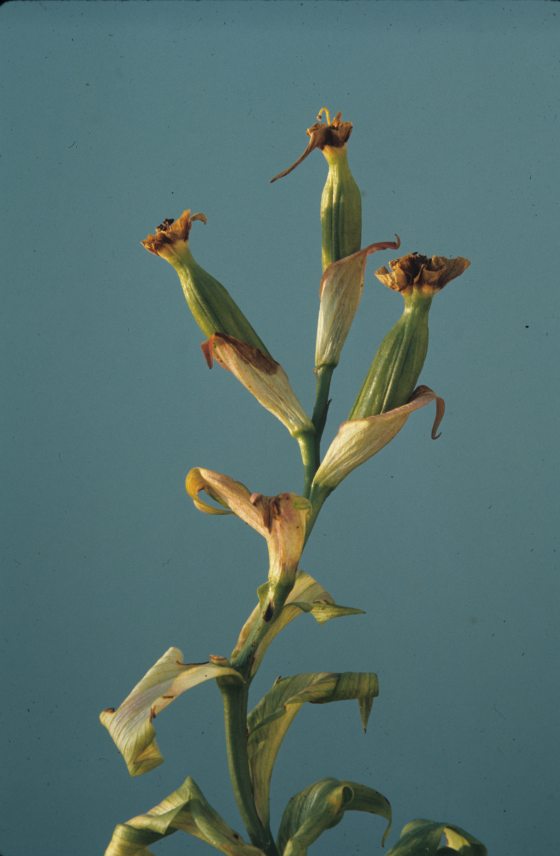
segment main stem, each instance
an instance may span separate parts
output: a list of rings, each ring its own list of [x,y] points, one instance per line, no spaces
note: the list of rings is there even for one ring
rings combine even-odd
[[[316,395],[314,408],[312,417],[312,421],[315,427],[317,447],[319,447],[327,416],[329,404],[329,398],[330,386],[333,373],[336,366],[331,364],[325,364],[316,369]]]
[[[241,684],[228,678],[219,681],[224,707],[226,742],[229,772],[237,805],[252,843],[261,849],[269,856],[279,856],[269,824],[263,824],[256,811],[248,753],[247,713],[248,707],[248,694],[252,678],[251,673],[254,655],[260,641],[281,612],[292,586],[278,584],[262,608],[258,623],[231,660],[231,664],[242,676],[245,682]],[[270,603],[275,604],[270,615]]]
[[[312,482],[319,465],[319,440],[314,430],[296,433],[295,437],[299,445],[304,471],[304,479],[303,496],[309,497]]]
[[[243,821],[253,844],[261,849],[269,856],[279,856],[269,827],[264,827],[258,815],[255,806],[247,749],[247,714],[249,682],[243,684],[225,683],[229,680],[225,677],[220,685],[224,707],[226,744],[229,770],[235,798]]]

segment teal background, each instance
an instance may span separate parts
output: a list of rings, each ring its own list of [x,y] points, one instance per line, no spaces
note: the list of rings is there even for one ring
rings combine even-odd
[[[196,512],[184,492],[183,475],[196,464],[224,472],[267,494],[301,487],[297,448],[285,430],[221,369],[207,370],[198,349],[202,336],[187,311],[174,271],[138,244],[156,224],[188,207],[207,213],[208,225],[195,224],[191,243],[197,260],[228,286],[311,409],[313,352],[320,272],[319,197],[327,169],[319,153],[278,185],[268,180],[303,151],[306,129],[324,104],[355,123],[349,159],[364,194],[364,242],[402,237],[402,251],[468,256],[473,266],[433,302],[430,353],[421,379],[447,399],[442,439],[430,441],[431,409],[415,415],[394,443],[347,480],[325,506],[302,563],[342,603],[364,607],[368,615],[319,626],[303,616],[277,639],[255,684],[256,699],[279,674],[318,670],[375,670],[382,686],[365,738],[353,703],[305,708],[287,738],[272,782],[275,823],[290,795],[327,774],[361,781],[384,792],[394,806],[395,831],[415,816],[457,822],[485,841],[492,856],[555,852],[557,839],[558,583],[558,121],[560,6],[553,2],[191,3],[9,3],[0,10],[2,86],[2,181],[3,563],[1,632],[3,668],[1,856],[92,856],[102,853],[115,824],[148,809],[191,775],[225,818],[242,832],[228,786],[218,692],[209,683],[190,692],[156,720],[165,765],[141,779],[132,779],[96,716],[103,707],[117,705],[169,645],[179,645],[190,662],[229,652],[265,573],[265,542],[235,519],[209,519]],[[370,260],[362,306],[335,377],[328,439],[349,410],[378,342],[400,313],[400,298],[377,283],[371,272],[394,255],[385,252]],[[354,813],[314,848],[325,856],[378,852],[383,822]],[[177,835],[155,848],[162,854],[203,853],[206,845]]]

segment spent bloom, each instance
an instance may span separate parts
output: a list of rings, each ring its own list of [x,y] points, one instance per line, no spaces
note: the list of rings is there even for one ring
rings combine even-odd
[[[288,168],[273,178],[273,182],[289,174],[315,149],[321,150],[328,164],[328,176],[322,193],[320,210],[322,235],[322,262],[324,272],[330,264],[358,251],[361,245],[362,218],[361,193],[348,165],[347,144],[353,127],[351,123],[342,121],[341,113],[337,113],[331,122],[329,111],[323,107],[317,117],[318,121],[305,131],[309,138],[308,145],[300,157]]]
[[[231,512],[262,535],[267,543],[269,554],[269,582],[293,585],[305,541],[306,525],[310,509],[310,501],[293,493],[285,493],[270,497],[257,493],[252,493],[242,484],[225,475],[203,468],[193,468],[186,477],[186,489],[198,510],[212,514],[226,514]],[[203,491],[222,507],[217,508],[200,498]]]
[[[407,403],[415,388],[427,354],[429,335],[428,318],[433,296],[444,288],[447,283],[461,274],[471,263],[463,257],[450,259],[440,256],[426,257],[415,252],[390,262],[390,271],[383,267],[376,271],[377,278],[384,284],[402,294],[404,301],[403,314],[383,340],[375,356],[348,418],[353,419],[384,413]]]
[[[260,349],[263,353],[268,354],[266,347],[225,287],[199,265],[193,257],[189,244],[189,238],[192,224],[197,221],[207,223],[207,217],[201,213],[191,214],[190,210],[185,210],[177,220],[167,219],[155,229],[155,233],[147,236],[141,243],[150,252],[164,259],[173,266],[179,277],[185,298],[196,322],[206,336],[211,336],[215,333],[221,333],[235,337],[248,344]]]

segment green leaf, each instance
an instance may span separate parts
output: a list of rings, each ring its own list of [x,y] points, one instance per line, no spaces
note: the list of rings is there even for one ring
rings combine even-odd
[[[229,676],[243,680],[238,672],[229,666],[218,663],[184,664],[181,650],[171,647],[146,674],[117,709],[111,708],[105,709],[100,715],[100,721],[107,729],[123,757],[132,776],[141,775],[160,765],[163,759],[155,738],[155,730],[152,723],[156,716],[181,694],[206,680]]]
[[[133,818],[115,828],[111,841],[105,852],[105,856],[154,856],[146,847],[180,830],[187,832],[199,838],[229,856],[263,856],[261,850],[245,843],[241,837],[232,829],[225,822],[207,801],[193,779],[188,777],[181,787],[145,814]]]
[[[303,613],[309,613],[321,624],[334,618],[357,614],[364,614],[363,610],[342,606],[335,604],[333,597],[310,575],[300,570],[297,574],[295,583],[278,618],[271,624],[266,634],[261,640],[255,652],[251,675],[255,674],[269,645],[280,632],[299,615]],[[232,659],[243,645],[245,641],[261,618],[262,606],[269,592],[268,583],[258,589],[259,604],[255,608],[242,629],[235,648],[232,654]]]
[[[421,819],[412,821],[403,828],[398,842],[387,854],[387,856],[435,856],[439,853],[458,853],[464,856],[487,856],[487,848],[469,833],[454,825]]]
[[[278,837],[279,851],[285,856],[305,856],[308,848],[324,831],[337,825],[342,819],[345,811],[352,810],[365,811],[384,817],[388,822],[382,841],[383,844],[390,829],[391,821],[391,808],[387,799],[380,793],[366,786],[351,782],[328,778],[315,783],[291,798],[283,814]]]
[[[374,696],[378,694],[378,677],[372,673],[329,673],[325,672],[303,674],[279,679],[248,716],[248,752],[257,812],[265,826],[269,819],[269,805],[270,783],[275,760],[286,733],[302,705],[306,702],[320,704],[343,700],[358,699],[362,724],[365,731]]]

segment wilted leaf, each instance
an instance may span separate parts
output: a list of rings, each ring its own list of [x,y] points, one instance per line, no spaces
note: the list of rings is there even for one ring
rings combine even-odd
[[[454,852],[467,856],[487,856],[487,850],[484,845],[469,833],[454,825],[426,820],[413,820],[403,828],[399,841],[387,854],[387,856],[436,856],[440,854]]]
[[[374,673],[323,673],[302,674],[279,679],[248,716],[249,739],[248,744],[249,758],[257,811],[264,824],[268,823],[270,783],[274,764],[286,732],[304,703],[320,704],[353,699],[358,699],[362,724],[365,731],[374,696],[378,695],[378,680]]]
[[[444,412],[444,401],[426,386],[420,386],[415,391],[410,401],[406,404],[381,414],[363,418],[348,420],[342,423],[323,460],[314,478],[313,484],[317,487],[332,490],[353,470],[378,452],[393,439],[403,427],[412,412],[425,406],[432,401],[436,401],[436,417],[432,430],[432,438],[437,439],[437,431]]]
[[[364,811],[384,817],[388,822],[382,843],[389,831],[391,822],[391,808],[387,799],[380,793],[363,785],[348,781],[339,781],[335,779],[325,779],[315,783],[291,798],[283,814],[278,837],[279,851],[284,856],[305,856],[309,847],[324,831],[335,826],[342,820],[345,811],[352,810]]]
[[[229,856],[263,856],[262,851],[246,843],[220,816],[210,805],[194,781],[189,776],[181,787],[145,814],[137,816],[116,827],[109,845],[105,852],[105,856],[153,856],[148,846],[180,830],[187,832],[199,838]]]
[[[295,583],[280,614],[275,621],[270,624],[266,634],[261,640],[255,651],[251,675],[255,674],[270,644],[277,635],[301,613],[311,613],[318,623],[323,623],[335,618],[349,615],[364,614],[363,610],[355,608],[336,605],[333,598],[313,577],[303,571],[298,571]],[[252,612],[242,629],[231,658],[233,658],[243,645],[257,624],[261,616],[262,606],[268,592],[268,585],[259,588],[259,603]]]
[[[181,650],[171,647],[146,674],[117,709],[109,708],[100,713],[100,720],[107,729],[126,762],[130,774],[134,776],[140,775],[160,765],[164,761],[158,747],[152,722],[158,714],[180,695],[189,689],[207,680],[228,676],[236,677],[242,682],[241,676],[233,668],[215,663],[185,664]]]

